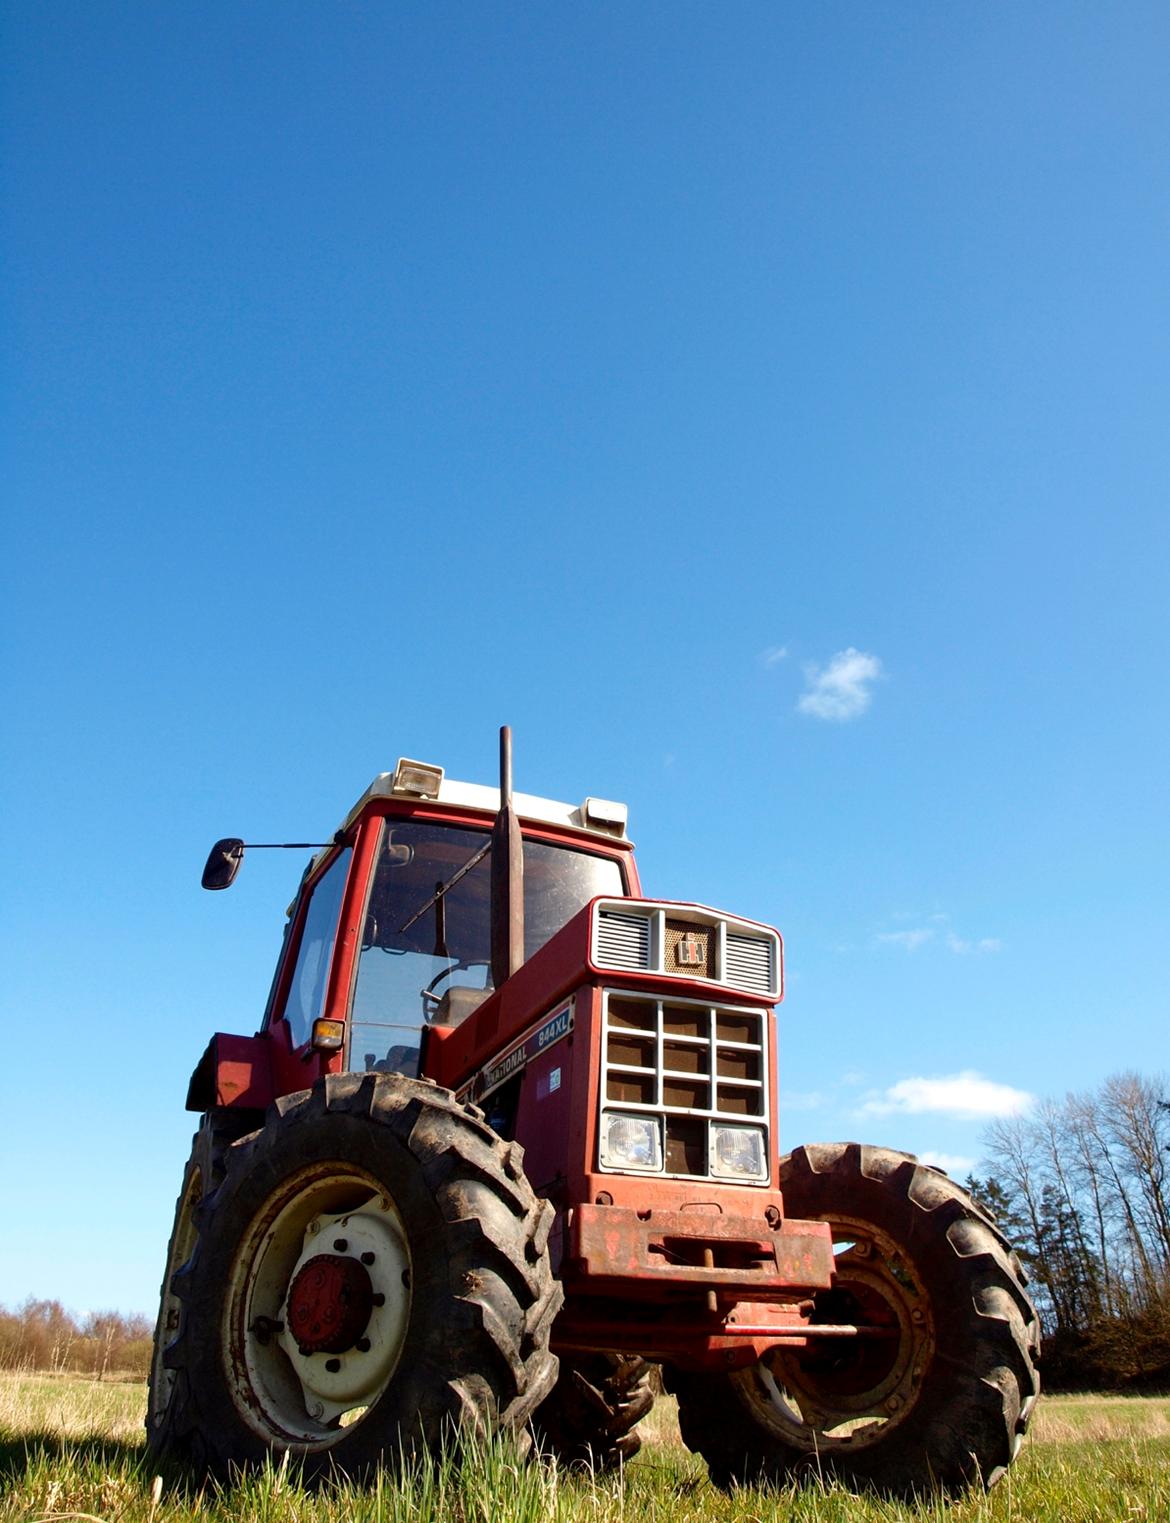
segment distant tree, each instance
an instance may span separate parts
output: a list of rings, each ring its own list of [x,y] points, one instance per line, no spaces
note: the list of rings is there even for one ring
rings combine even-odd
[[[987,1175],[969,1180],[973,1193],[989,1205],[1028,1269],[1048,1340],[1046,1368],[1076,1382],[1162,1381],[1170,1388],[1170,1107],[1166,1080],[1125,1073],[1109,1077],[1096,1092],[1043,1103],[1033,1115],[996,1122],[985,1135]]]
[[[1018,1256],[1031,1277],[1035,1277],[1037,1257],[1030,1220],[1015,1194],[992,1175],[982,1179],[972,1174],[966,1178],[965,1187],[975,1200],[993,1216],[1002,1233],[1012,1244]]]
[[[0,1368],[21,1368],[75,1372],[90,1375],[100,1380],[116,1376],[144,1378],[148,1370],[152,1345],[152,1327],[147,1317],[110,1312],[89,1313],[80,1323],[58,1301],[29,1298],[13,1311],[0,1306]]]
[[[1095,1261],[1085,1252],[1084,1233],[1079,1211],[1054,1183],[1043,1186],[1040,1217],[1041,1259],[1044,1265],[1045,1283],[1053,1311],[1057,1331],[1072,1332],[1089,1326],[1100,1310],[1099,1274]]]

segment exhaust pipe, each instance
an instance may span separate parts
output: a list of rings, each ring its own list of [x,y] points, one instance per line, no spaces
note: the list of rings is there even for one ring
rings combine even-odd
[[[510,726],[502,726],[500,733],[500,804],[492,832],[491,869],[491,969],[494,987],[498,990],[524,962],[523,848],[519,820],[512,802],[512,751]]]

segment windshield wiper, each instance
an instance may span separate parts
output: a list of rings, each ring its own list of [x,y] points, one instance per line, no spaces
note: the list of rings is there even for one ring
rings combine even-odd
[[[435,893],[399,929],[398,934],[402,934],[424,915],[431,907],[439,903],[447,892],[452,888],[481,861],[486,857],[491,850],[492,842],[490,836],[488,841],[452,875],[450,879],[439,885]]]

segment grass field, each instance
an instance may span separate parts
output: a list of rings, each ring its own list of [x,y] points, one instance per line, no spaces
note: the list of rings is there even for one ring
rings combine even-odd
[[[1006,1479],[994,1492],[953,1502],[891,1503],[814,1486],[794,1491],[745,1490],[728,1496],[709,1486],[703,1467],[679,1443],[669,1399],[662,1399],[643,1428],[649,1441],[624,1474],[595,1481],[558,1472],[552,1465],[518,1461],[505,1443],[492,1445],[459,1470],[438,1460],[407,1479],[384,1478],[372,1489],[341,1487],[313,1494],[296,1485],[295,1475],[276,1467],[229,1492],[166,1486],[159,1495],[142,1444],[143,1386],[0,1372],[0,1523],[91,1519],[113,1523],[350,1523],[627,1523],[894,1523],[899,1520],[934,1520],[938,1523],[1105,1523],[1166,1523],[1170,1518],[1170,1398],[1049,1397],[1041,1401],[1028,1443]]]

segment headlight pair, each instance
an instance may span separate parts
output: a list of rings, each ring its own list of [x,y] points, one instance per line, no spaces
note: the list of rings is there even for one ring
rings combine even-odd
[[[652,1173],[663,1173],[663,1117],[607,1111],[603,1113],[600,1150],[602,1168]],[[708,1167],[712,1177],[741,1181],[760,1181],[766,1179],[768,1171],[764,1132],[761,1128],[710,1122],[708,1133]]]

